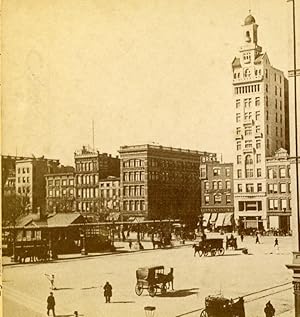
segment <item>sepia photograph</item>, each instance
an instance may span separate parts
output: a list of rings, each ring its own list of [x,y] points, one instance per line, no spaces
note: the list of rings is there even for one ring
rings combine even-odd
[[[1,287],[0,293],[2,317],[275,317],[300,317],[300,155],[300,0],[2,0],[1,11]]]

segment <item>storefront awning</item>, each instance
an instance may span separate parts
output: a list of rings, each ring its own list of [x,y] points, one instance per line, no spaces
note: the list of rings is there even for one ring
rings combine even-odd
[[[226,213],[225,216],[223,224],[223,226],[230,226],[232,225],[232,221],[233,213]]]
[[[223,222],[225,217],[225,214],[223,213],[219,213],[218,216],[215,226],[217,227],[221,227],[223,226]]]
[[[216,213],[212,213],[211,215],[210,222],[215,222],[217,218],[218,214]]]

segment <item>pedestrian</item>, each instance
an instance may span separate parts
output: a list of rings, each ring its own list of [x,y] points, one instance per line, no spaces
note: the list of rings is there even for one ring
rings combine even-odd
[[[258,244],[256,243],[260,244],[259,237],[258,233],[256,233],[256,242],[254,243]]]
[[[129,247],[131,250],[132,246],[132,241],[129,241]]]
[[[54,282],[55,278],[54,274],[45,274],[45,275],[48,279],[50,282],[50,289],[52,290],[56,290],[56,288]]]
[[[276,238],[274,243],[274,247],[279,246],[278,241],[278,239]]]
[[[79,315],[78,316],[78,311],[74,311],[74,317],[78,317]]]
[[[104,289],[105,304],[106,303],[110,303],[110,299],[112,296],[112,287],[108,281],[107,281],[103,289]]]
[[[265,316],[267,317],[271,317],[275,316],[275,310],[273,306],[269,300],[266,304],[265,309],[264,307]]]
[[[49,315],[50,310],[51,310],[54,317],[56,316],[55,313],[55,299],[53,295],[53,292],[50,292],[50,294],[47,299],[47,313],[48,317]]]
[[[244,237],[243,233],[240,234],[241,242],[243,242],[244,238]]]

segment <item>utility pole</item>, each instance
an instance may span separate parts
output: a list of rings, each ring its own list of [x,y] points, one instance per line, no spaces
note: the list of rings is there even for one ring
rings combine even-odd
[[[294,297],[295,317],[300,317],[300,233],[299,226],[300,222],[299,205],[299,165],[298,142],[298,116],[297,95],[298,91],[297,82],[299,76],[300,78],[300,69],[297,69],[297,55],[296,26],[296,10],[295,6],[296,0],[287,0],[287,2],[292,2],[292,41],[293,45],[292,56],[292,69],[288,73],[292,83],[293,83],[293,87],[290,87],[290,94],[293,98],[294,108],[294,116],[295,150],[295,171],[295,191],[297,191],[292,194],[294,195],[292,199],[295,199],[295,208],[294,212],[296,213],[294,229],[296,229],[294,233],[296,236],[296,250],[293,254],[293,263],[285,266],[289,269],[293,270],[293,279]]]

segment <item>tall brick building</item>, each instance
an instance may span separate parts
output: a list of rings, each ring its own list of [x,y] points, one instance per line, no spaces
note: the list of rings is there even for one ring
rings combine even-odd
[[[76,210],[87,213],[94,213],[98,209],[99,197],[99,180],[111,176],[120,177],[120,161],[118,157],[112,157],[111,155],[90,149],[84,145],[82,149],[74,153],[75,167],[75,184],[76,206]]]
[[[150,219],[165,219],[169,218],[196,219],[200,213],[200,184],[199,173],[200,159],[203,158],[208,161],[212,161],[216,160],[216,154],[154,145],[147,144],[143,145],[123,146],[119,150],[121,162],[121,174],[120,178],[121,188],[121,209],[124,216],[141,216]]]
[[[288,127],[289,123],[287,81],[282,72],[271,65],[267,54],[262,52],[262,47],[258,45],[258,26],[254,18],[251,14],[246,17],[242,26],[242,33],[244,37],[244,41],[240,47],[239,52],[232,62],[233,84],[233,94],[235,114],[235,125],[236,133],[235,137],[234,182],[234,193],[235,215],[236,221],[242,221],[245,228],[267,228],[267,220],[266,157],[272,157],[279,148],[284,148],[289,151],[289,142]]]
[[[212,227],[213,228],[230,226],[232,227],[234,219],[233,184],[233,163],[205,162],[200,164],[201,192],[201,212],[203,216],[203,225]]]

